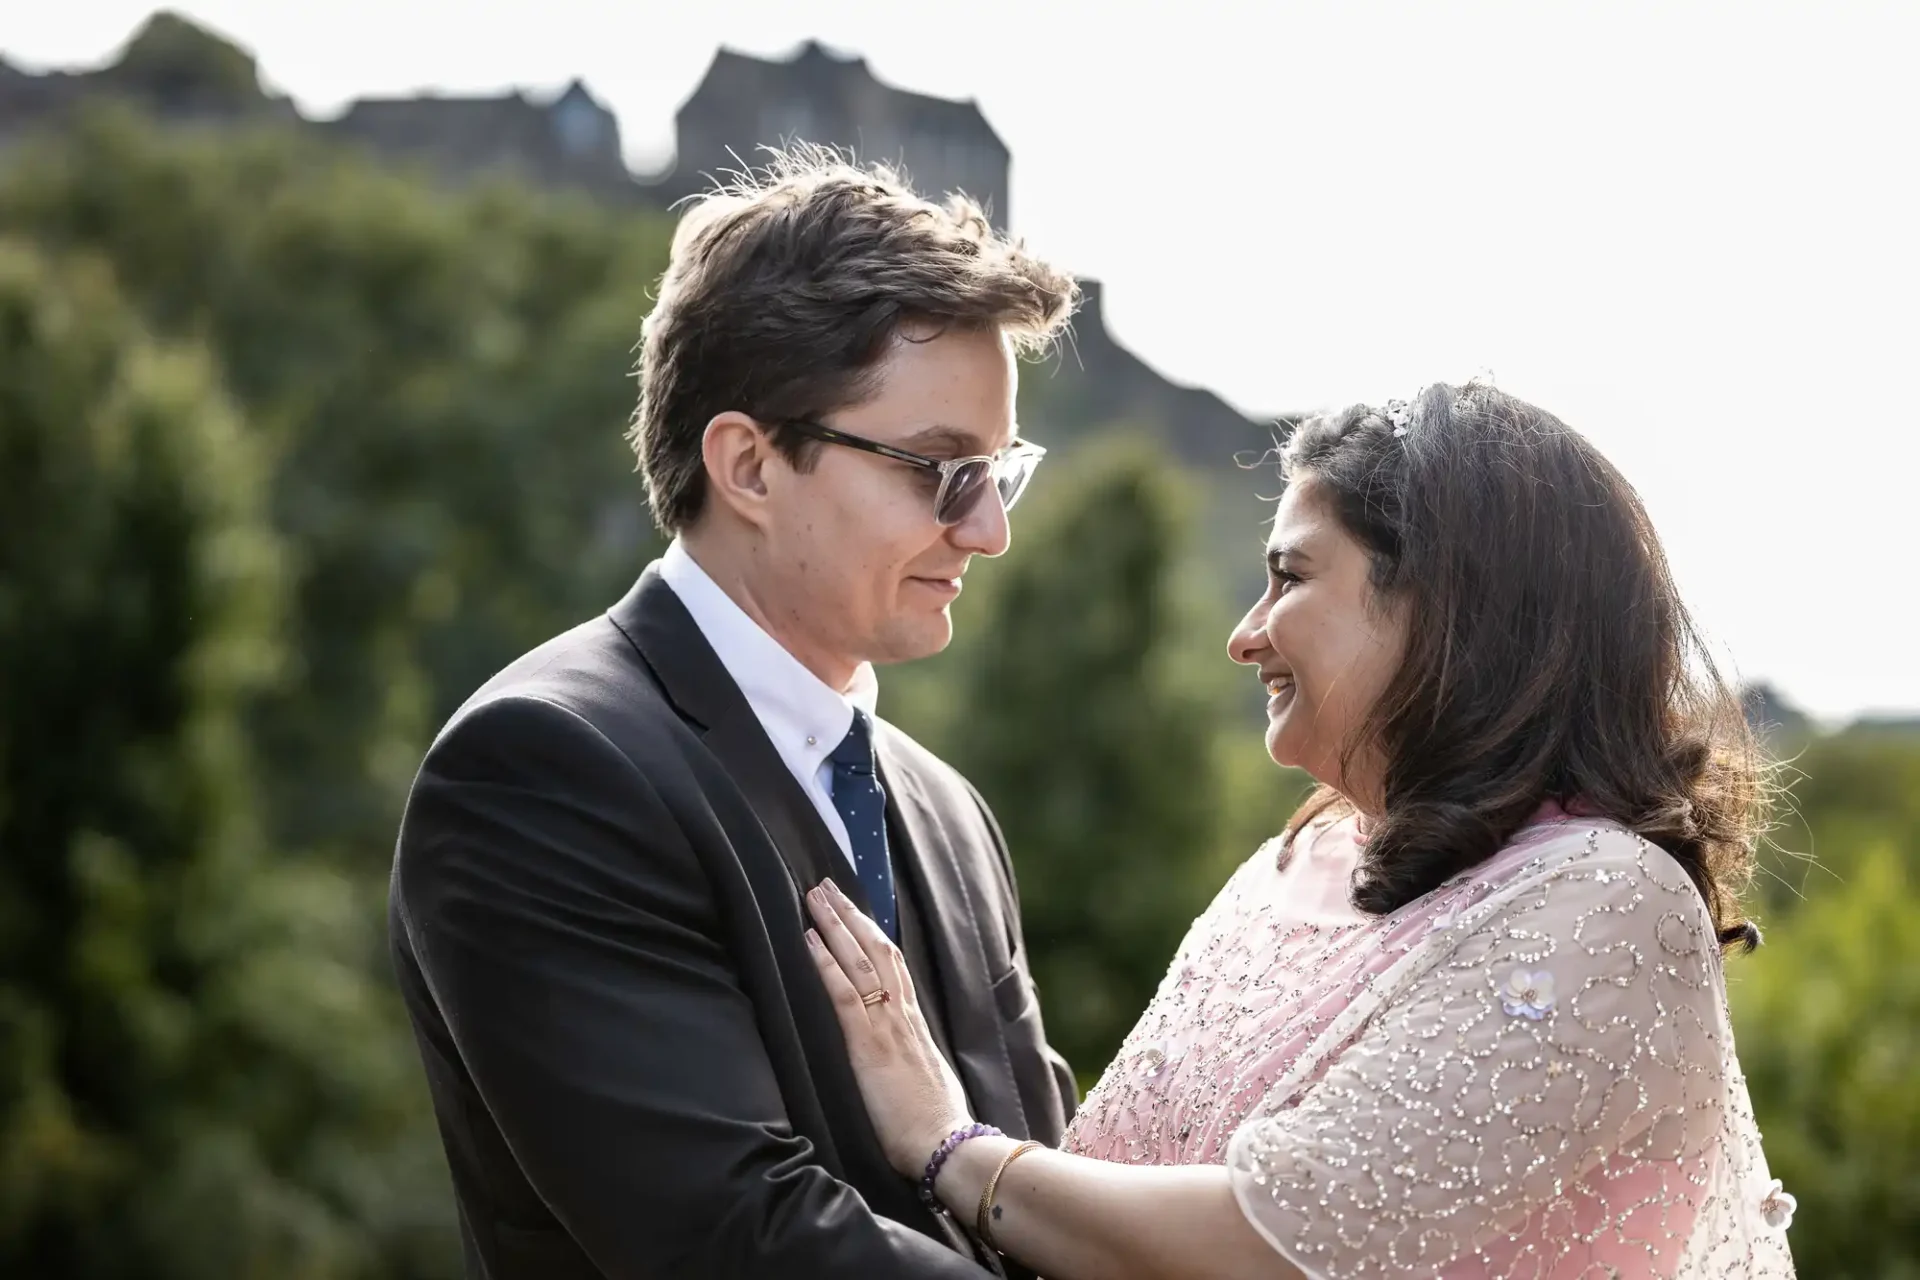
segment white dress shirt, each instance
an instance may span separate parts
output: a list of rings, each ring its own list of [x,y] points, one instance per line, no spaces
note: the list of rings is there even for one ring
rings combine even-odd
[[[870,663],[860,664],[846,693],[834,690],[811,672],[735,603],[705,572],[676,537],[660,561],[660,575],[676,594],[752,708],[781,758],[814,805],[850,864],[854,858],[845,824],[833,802],[830,756],[851,730],[856,707],[872,717],[877,703],[877,678]]]

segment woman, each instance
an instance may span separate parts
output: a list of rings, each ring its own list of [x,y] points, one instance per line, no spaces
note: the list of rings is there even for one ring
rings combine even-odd
[[[895,1165],[1002,1252],[1051,1277],[1789,1276],[1790,1197],[1768,1178],[1726,1018],[1722,949],[1759,941],[1734,899],[1747,871],[1762,787],[1741,712],[1699,647],[1638,497],[1585,440],[1547,413],[1485,386],[1441,386],[1380,411],[1361,407],[1303,423],[1283,450],[1284,492],[1267,552],[1269,585],[1229,642],[1268,690],[1268,751],[1322,784],[1279,837],[1247,861],[1190,931],[1152,1003],[1075,1119],[1061,1151],[1035,1150],[970,1125],[959,1086],[933,1047],[899,954],[830,884],[811,896],[814,954],[843,1024],[870,1113]]]

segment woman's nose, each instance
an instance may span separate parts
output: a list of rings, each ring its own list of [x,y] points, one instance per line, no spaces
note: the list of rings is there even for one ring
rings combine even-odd
[[[1265,611],[1257,604],[1243,618],[1230,635],[1228,649],[1231,661],[1245,665],[1257,665],[1263,652],[1269,647],[1265,632]]]

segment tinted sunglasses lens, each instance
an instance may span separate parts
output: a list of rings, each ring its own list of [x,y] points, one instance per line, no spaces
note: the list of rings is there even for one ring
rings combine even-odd
[[[952,525],[965,518],[978,503],[992,477],[992,464],[984,459],[968,461],[951,472],[939,496],[935,512],[936,520],[943,525]]]
[[[1001,465],[997,479],[1002,505],[1010,511],[1022,495],[1039,463],[1039,454],[1021,454],[1006,459]]]

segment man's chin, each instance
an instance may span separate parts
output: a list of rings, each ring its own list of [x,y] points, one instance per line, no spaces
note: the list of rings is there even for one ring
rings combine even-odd
[[[953,636],[952,624],[946,608],[935,613],[899,620],[889,631],[872,660],[877,664],[896,664],[934,656],[949,647]]]

